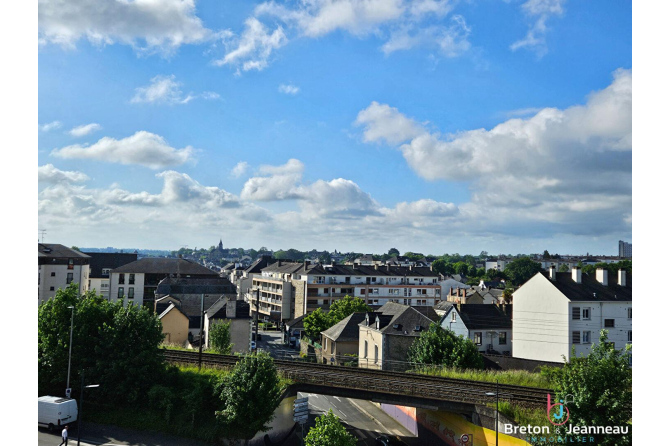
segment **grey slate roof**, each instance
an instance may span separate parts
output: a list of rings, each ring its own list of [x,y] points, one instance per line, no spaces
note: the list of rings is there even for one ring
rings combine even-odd
[[[366,313],[361,311],[360,313],[353,313],[349,316],[321,333],[323,335],[336,342],[357,341],[359,337],[359,329],[358,324],[364,321]]]
[[[38,257],[59,258],[77,258],[88,259],[90,256],[81,252],[72,249],[60,244],[50,244],[38,243]]]
[[[110,275],[102,276],[102,268],[107,268],[114,269],[137,260],[138,255],[135,253],[112,253],[90,252],[84,254],[90,256],[90,263],[89,265],[91,278],[108,278]]]
[[[162,274],[178,274],[182,276],[189,275],[211,276],[218,277],[218,273],[199,264],[185,259],[173,258],[157,258],[147,257],[127,264],[113,270],[112,273],[129,273]]]
[[[219,295],[228,294],[237,294],[236,286],[231,283],[226,277],[167,277],[161,280],[158,285],[155,294],[162,295],[199,294],[215,294]]]
[[[205,311],[205,313],[209,319],[223,319],[227,318],[227,307],[229,299],[225,297],[222,297]],[[241,300],[237,300],[235,309],[236,309],[235,319],[246,319],[250,318],[249,311],[249,304]]]
[[[326,266],[318,264],[309,264],[305,267],[305,263],[287,262],[281,261],[262,269],[266,272],[277,272],[283,274],[305,274],[331,276],[345,275],[352,276],[386,276],[395,277],[412,276],[438,278],[439,273],[431,271],[429,267],[405,267],[386,265],[376,267],[367,265],[343,265],[337,264]]]
[[[365,313],[369,321],[369,327],[378,331],[384,334],[410,336],[419,336],[421,331],[414,331],[415,327],[420,326],[422,330],[426,330],[433,321],[419,312],[416,308],[391,302],[387,302],[378,311]],[[380,322],[380,328],[376,330],[376,321],[378,318]],[[365,325],[365,318],[359,325]]]
[[[582,272],[582,283],[580,284],[574,281],[570,272],[563,273],[557,272],[555,281],[548,279],[548,272],[545,271],[537,273],[542,275],[571,301],[617,301],[628,302],[632,301],[632,274],[626,274],[626,287],[618,286],[616,277],[608,277],[608,286],[603,286],[595,279],[595,275],[590,275]]]
[[[512,321],[511,317],[512,311],[512,305],[506,305],[504,310],[496,304],[463,304],[461,305],[452,307],[452,311],[457,311],[466,327],[470,330],[501,329],[512,329]],[[444,317],[450,317],[448,312]]]
[[[288,322],[284,325],[290,329],[304,329],[303,320],[306,316],[307,315],[302,315]]]

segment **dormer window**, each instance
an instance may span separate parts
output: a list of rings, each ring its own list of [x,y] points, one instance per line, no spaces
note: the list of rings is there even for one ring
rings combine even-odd
[[[380,320],[378,317],[376,320],[376,329],[379,329],[380,327]]]
[[[421,331],[422,327],[420,325],[416,325],[418,326],[415,326],[414,331],[417,332]]]

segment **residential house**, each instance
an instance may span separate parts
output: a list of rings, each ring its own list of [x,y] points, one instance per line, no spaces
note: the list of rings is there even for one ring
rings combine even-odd
[[[187,315],[174,303],[170,302],[161,313],[159,313],[158,317],[162,325],[162,331],[164,335],[164,344],[172,344],[180,346],[186,346],[189,336],[189,320]]]
[[[512,355],[512,305],[455,304],[448,310],[440,321],[440,325],[445,329],[451,330],[456,334],[471,340],[478,348],[480,352],[508,355]]]
[[[481,294],[477,290],[473,288],[469,289],[459,288],[450,289],[448,294],[445,297],[447,301],[452,303],[471,304],[483,304],[484,300]]]
[[[89,289],[94,291],[109,301],[110,295],[110,272],[114,269],[135,261],[139,258],[137,253],[114,253],[92,252],[85,252],[90,258]]]
[[[627,345],[632,343],[632,287],[631,276],[624,270],[620,270],[617,277],[609,278],[607,269],[597,269],[594,275],[584,274],[580,268],[576,267],[569,273],[561,273],[552,268],[547,272],[539,272],[513,293],[514,311],[514,321],[513,332],[515,357],[545,361],[562,362],[564,357],[571,358],[573,349],[577,356],[588,354],[593,344],[599,342],[599,332],[603,329],[608,330],[608,340],[618,349],[623,349]]]
[[[90,270],[90,256],[76,250],[71,249],[59,244],[50,244],[38,243],[38,305],[55,296],[57,289],[65,289],[70,283],[74,282],[78,284],[78,293],[82,294],[88,291],[88,282]]]
[[[252,325],[252,320],[249,314],[249,306],[246,302],[226,297],[222,297],[205,311],[204,331],[205,341],[205,347],[210,347],[209,335],[212,325],[218,323],[229,323],[232,348],[231,353],[245,353],[249,351]]]
[[[363,312],[359,313],[353,313],[349,316],[321,333],[322,357],[323,363],[337,365],[343,365],[348,362],[352,361],[352,355],[357,357],[359,349],[359,324],[365,319],[366,313]]]
[[[218,278],[219,274],[195,262],[179,258],[161,258],[147,257],[121,266],[110,271],[110,300],[115,301],[122,300],[125,307],[129,304],[144,305],[150,308],[154,308],[155,294],[159,282],[167,277],[180,278]]]
[[[299,344],[304,332],[304,326],[303,321],[306,315],[301,315],[301,316],[285,323],[284,328],[284,337],[283,342],[292,347],[299,345]]]
[[[419,337],[421,333],[429,328],[430,324],[438,320],[437,314],[430,308],[432,317],[426,316],[413,307],[392,302],[388,302],[377,311],[365,313],[365,318],[359,325],[359,367],[386,370],[404,370],[407,365],[407,353],[413,342]]]

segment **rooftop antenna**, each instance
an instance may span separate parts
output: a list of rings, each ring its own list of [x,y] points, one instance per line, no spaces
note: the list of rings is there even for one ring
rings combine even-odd
[[[44,236],[47,231],[46,229],[40,229],[39,231],[41,235],[41,243],[45,242],[44,241]]]

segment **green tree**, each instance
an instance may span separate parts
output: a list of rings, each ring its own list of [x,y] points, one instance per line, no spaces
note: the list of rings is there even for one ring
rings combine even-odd
[[[331,408],[327,413],[317,418],[315,427],[311,428],[305,438],[305,446],[355,446],[357,442],[356,438],[350,434],[340,422],[338,417],[333,413]]]
[[[593,345],[592,349],[587,356],[573,357],[559,369],[553,369],[548,375],[554,380],[556,391],[556,399],[566,400],[570,415],[569,423],[578,426],[628,426],[632,419],[632,370],[629,363],[631,351],[628,344],[624,350],[617,350],[608,340],[608,330],[601,330],[599,343]],[[620,446],[632,444],[632,435],[598,435],[598,445],[613,445]],[[568,395],[573,396],[566,399]]]
[[[331,324],[329,327],[344,319],[355,312],[368,312],[373,310],[361,298],[353,297],[346,295],[346,296],[333,302],[327,315],[329,317]]]
[[[460,261],[453,265],[455,273],[462,275],[466,275],[468,274],[469,266],[466,262]]]
[[[77,390],[76,383],[80,376],[80,371],[85,369],[88,376],[94,376],[101,386],[97,394],[110,401],[132,403],[144,398],[165,366],[159,347],[164,338],[160,321],[157,316],[141,306],[131,305],[125,308],[121,303],[112,303],[90,291],[80,297],[77,284],[72,283],[65,289],[58,290],[55,296],[39,306],[38,313],[38,364],[40,393],[61,392],[66,387],[69,351],[69,336],[72,311],[67,307],[74,306],[74,319],[70,386]]]
[[[233,345],[231,341],[230,321],[219,321],[211,324],[209,331],[209,338],[211,347],[216,353],[227,355],[231,354]]]
[[[303,323],[306,335],[313,340],[317,340],[320,339],[320,332],[327,330],[330,326],[330,319],[326,313],[321,310],[321,308],[317,308],[316,310],[310,313],[303,319]]]
[[[446,272],[447,262],[443,259],[437,259],[432,262],[432,265],[433,271],[442,274],[446,274]]]
[[[562,265],[558,268],[558,272],[569,272],[569,266],[568,268],[567,264],[560,264]]]
[[[484,365],[483,360],[476,345],[472,341],[461,336],[457,336],[453,331],[443,329],[438,323],[432,323],[427,331],[423,331],[419,337],[413,342],[408,351],[408,361],[414,363],[437,365],[441,365],[463,369],[482,369]]]
[[[513,301],[513,293],[514,289],[512,288],[505,288],[505,289],[502,294],[502,298],[505,303],[510,305]]]
[[[544,250],[543,255],[543,259],[550,259],[551,257],[550,252],[549,254],[548,250]]]
[[[276,368],[272,359],[268,353],[262,351],[243,356],[229,375],[225,375],[216,383],[215,392],[222,401],[224,409],[216,412],[216,417],[220,424],[226,437],[245,440],[245,445],[258,432],[267,432],[270,428],[269,423],[273,418],[273,412],[279,404],[282,390]]]
[[[540,271],[542,271],[542,267],[540,263],[533,260],[528,257],[522,257],[512,261],[506,265],[504,273],[514,286],[520,286]]]
[[[390,250],[389,248],[388,255],[391,256],[399,256],[400,254],[399,250],[395,248],[391,248]]]

